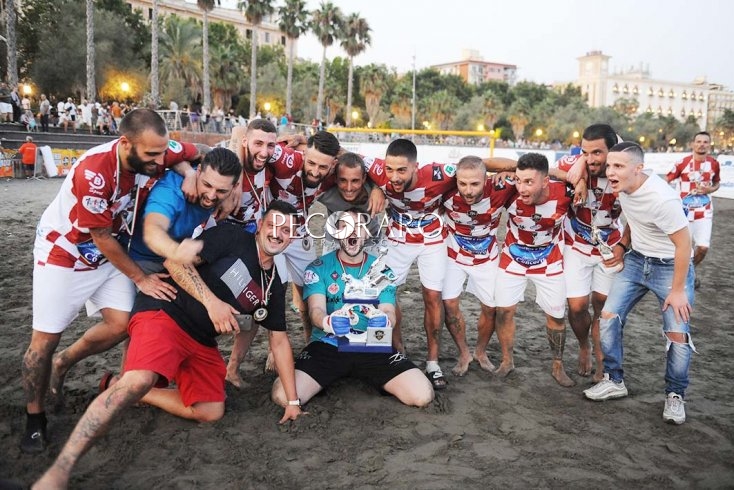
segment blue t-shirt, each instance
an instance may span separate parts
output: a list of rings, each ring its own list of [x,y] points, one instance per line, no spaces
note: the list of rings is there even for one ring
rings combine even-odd
[[[211,215],[213,210],[204,208],[197,204],[193,204],[187,201],[181,189],[183,177],[173,171],[167,171],[163,177],[154,186],[146,202],[142,219],[137,221],[133,236],[129,254],[132,259],[138,261],[164,262],[164,258],[157,255],[148,248],[143,239],[143,222],[148,213],[158,213],[167,217],[170,223],[168,233],[171,238],[179,242],[186,238],[190,238],[198,225],[204,224]]]
[[[368,254],[363,266],[358,265],[354,266],[347,264],[344,270],[337,256],[338,250],[325,255],[314,261],[307,267],[304,276],[303,298],[305,302],[312,294],[323,294],[326,298],[326,310],[329,315],[344,306],[343,295],[345,285],[341,275],[345,272],[359,279],[361,269],[363,275],[367,273],[371,264],[377,259],[373,256]],[[334,335],[325,333],[318,325],[312,331],[311,341],[321,341],[337,347],[337,340]],[[382,290],[378,298],[379,304],[396,304],[396,286],[390,285]],[[356,306],[352,308],[359,316],[359,324],[351,326],[353,331],[364,332],[367,328],[367,320],[365,307]],[[394,279],[394,274],[391,269],[385,266],[382,271],[389,278]]]

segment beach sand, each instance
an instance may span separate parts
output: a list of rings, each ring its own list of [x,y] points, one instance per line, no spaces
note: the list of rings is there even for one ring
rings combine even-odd
[[[79,463],[69,487],[82,489],[111,488],[231,489],[250,488],[564,488],[732,488],[734,484],[734,386],[727,357],[734,347],[734,327],[732,302],[734,201],[716,199],[713,246],[702,268],[703,287],[698,291],[692,321],[693,340],[698,350],[692,361],[687,399],[687,422],[681,426],[666,425],[661,418],[664,401],[665,348],[658,302],[649,294],[630,315],[625,336],[627,398],[600,403],[586,401],[581,393],[592,382],[575,374],[577,343],[569,327],[565,359],[567,372],[577,383],[572,389],[559,387],[549,374],[551,362],[542,312],[534,303],[532,286],[518,310],[514,373],[500,381],[473,364],[465,377],[449,375],[458,353],[444,328],[440,361],[450,384],[427,409],[408,408],[359,381],[342,381],[307,404],[308,416],[282,426],[276,424],[283,412],[268,398],[274,375],[262,372],[268,344],[260,333],[242,368],[248,386],[241,392],[228,387],[225,418],[214,424],[199,424],[179,419],[151,407],[132,408],[125,412]],[[20,379],[21,359],[30,339],[32,312],[32,248],[37,220],[60,186],[61,178],[40,181],[12,180],[0,182],[0,231],[2,238],[2,332],[0,336],[0,477],[29,485],[49,466],[90,401],[96,396],[99,379],[105,371],[119,369],[120,348],[84,360],[67,375],[65,405],[61,413],[48,413],[51,445],[43,455],[23,455],[17,447],[24,425],[24,399]],[[403,331],[408,355],[422,368],[426,350],[422,320],[423,305],[415,269],[400,294],[404,322]],[[478,302],[470,295],[462,300],[471,347],[475,339]],[[63,335],[60,348],[71,344],[92,322],[82,314]],[[300,350],[304,342],[297,316],[288,313],[293,349]],[[499,364],[499,346],[493,337],[489,351],[491,361]],[[219,342],[226,357],[231,349],[231,338]]]

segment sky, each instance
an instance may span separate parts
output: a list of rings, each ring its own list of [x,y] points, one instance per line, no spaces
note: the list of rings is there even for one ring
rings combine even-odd
[[[356,65],[376,63],[394,67],[401,73],[412,70],[413,62],[419,71],[431,65],[461,60],[463,49],[476,49],[485,60],[518,65],[517,79],[541,83],[572,82],[578,77],[578,57],[590,51],[600,50],[610,57],[610,72],[625,70],[642,63],[658,81],[690,82],[704,75],[709,82],[722,84],[734,91],[734,64],[732,34],[734,27],[734,3],[730,0],[628,0],[605,1],[597,0],[391,0],[331,0],[346,15],[355,12],[367,20],[371,28],[372,43],[364,53],[355,58]],[[311,33],[298,39],[298,57],[320,62],[323,48]],[[336,43],[327,49],[327,59],[346,55]],[[309,10],[318,8],[320,0],[308,0]]]

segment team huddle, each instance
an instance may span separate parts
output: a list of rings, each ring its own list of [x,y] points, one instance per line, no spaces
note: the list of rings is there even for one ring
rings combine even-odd
[[[577,372],[594,380],[584,397],[597,401],[625,396],[622,337],[628,313],[648,290],[661,302],[666,351],[664,420],[678,425],[685,421],[684,399],[693,344],[688,327],[694,299],[695,270],[709,247],[713,210],[710,196],[719,186],[719,165],[710,155],[710,137],[705,132],[695,135],[692,155],[677,163],[666,180],[679,182],[680,193],[644,167],[644,152],[636,143],[620,142],[611,126],[596,123],[584,130],[581,155],[564,157],[553,166],[539,153],[525,153],[518,160],[465,156],[456,163],[418,163],[417,147],[407,138],[391,141],[384,156],[345,153],[334,135],[322,130],[307,138],[278,141],[274,124],[260,118],[233,135],[231,149],[210,149],[170,140],[163,120],[152,110],[136,109],[123,118],[117,140],[91,149],[73,166],[59,193],[40,219],[34,248],[33,331],[22,369],[27,418],[20,449],[29,453],[44,451],[48,443],[45,397],[62,406],[64,379],[80,360],[123,343],[121,372],[102,375],[99,396],[89,405],[54,463],[35,485],[39,488],[66,488],[75,463],[124,409],[141,402],[182,417],[206,423],[224,416],[225,384],[244,386],[238,370],[260,326],[268,330],[269,363],[278,373],[270,396],[283,410],[282,423],[300,417],[303,404],[340,377],[357,377],[411,406],[424,407],[449,383],[439,364],[440,332],[444,321],[460,353],[451,373],[462,377],[472,361],[500,378],[514,371],[515,314],[530,280],[536,287],[536,302],[545,314],[553,378],[563,387],[574,386],[563,365],[567,317],[580,346]],[[399,288],[416,262],[422,288],[427,354],[423,371],[406,356],[402,338]],[[354,352],[339,348],[343,329],[359,334],[376,325],[392,330],[392,347],[380,352]],[[374,308],[353,307],[345,296],[351,280],[365,279],[376,271],[388,283],[375,293]],[[307,344],[295,357],[286,330],[286,284],[291,283]],[[101,320],[66,349],[55,354],[61,336],[83,305]],[[473,353],[467,344],[466,321],[458,304],[464,289],[482,303]],[[310,227],[309,210],[316,199],[328,209],[327,232],[320,234]],[[226,364],[216,342],[222,333],[235,336],[230,357]],[[502,355],[497,368],[487,356],[487,347],[495,331]],[[507,216],[503,242],[498,235],[503,214]]]

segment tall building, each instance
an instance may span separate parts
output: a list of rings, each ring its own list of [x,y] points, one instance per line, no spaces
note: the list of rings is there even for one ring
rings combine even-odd
[[[210,22],[219,22],[234,25],[244,38],[251,39],[253,31],[253,27],[246,19],[243,12],[237,8],[239,0],[216,0],[214,9],[208,15]],[[180,17],[203,20],[203,12],[197,5],[196,0],[158,0],[159,15],[175,14]],[[287,52],[290,41],[278,28],[276,15],[265,17],[258,27],[258,45],[282,45]],[[143,14],[143,18],[149,21],[152,17],[153,0],[128,0],[127,3],[131,9],[139,9]],[[297,54],[297,44],[294,50]]]
[[[631,115],[649,113],[667,116],[674,116],[682,122],[693,115],[701,128],[711,129],[726,108],[734,108],[734,92],[726,90],[720,85],[708,83],[705,78],[701,77],[689,83],[653,79],[647,66],[632,67],[609,73],[609,57],[600,51],[591,51],[578,58],[579,64],[579,73],[576,83],[587,98],[588,104],[592,107],[612,106],[621,104],[628,108]]]
[[[482,57],[477,50],[466,49],[462,51],[462,59],[459,61],[436,65],[430,67],[436,69],[441,73],[457,75],[464,79],[467,83],[477,85],[487,81],[493,80],[504,81],[512,85],[516,80],[517,65],[484,61]]]

